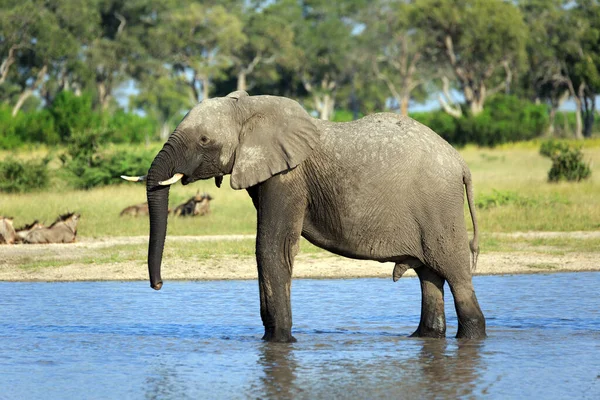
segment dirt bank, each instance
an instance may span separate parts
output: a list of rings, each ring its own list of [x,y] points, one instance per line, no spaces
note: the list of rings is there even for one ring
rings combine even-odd
[[[50,245],[28,245],[0,246],[0,281],[69,281],[92,280],[147,280],[147,269],[144,256],[134,260],[112,262],[100,257],[95,261],[95,252],[123,245],[142,245],[147,243],[147,237],[118,237],[99,239],[84,239],[74,244]],[[480,255],[476,274],[505,274],[580,271],[600,271],[600,260],[597,253],[587,252],[550,254],[542,252],[520,251],[516,252],[484,252]],[[220,256],[198,261],[187,257],[168,257],[163,262],[163,280],[201,280],[256,279],[257,275],[254,258],[250,256]],[[301,254],[295,259],[294,278],[338,278],[379,277],[392,278],[393,263],[381,263],[370,261],[352,260],[324,253]],[[254,239],[250,234],[230,236],[191,236],[169,237],[168,241],[179,242],[238,240]],[[600,232],[573,232],[569,233],[539,232],[535,233],[518,233],[506,235],[527,235],[535,237],[555,237],[592,238],[600,236]],[[410,270],[404,276],[414,276],[414,272]]]

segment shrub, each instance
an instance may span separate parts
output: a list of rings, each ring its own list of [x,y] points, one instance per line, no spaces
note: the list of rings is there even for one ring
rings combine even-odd
[[[533,206],[539,203],[535,199],[524,197],[513,191],[499,191],[494,189],[492,194],[485,194],[478,196],[475,201],[476,208],[487,209],[507,205],[516,205],[522,207],[529,206]]]
[[[458,124],[457,119],[445,112],[440,110],[435,111],[415,113],[411,114],[411,117],[432,129],[434,131],[450,143],[457,145],[462,145],[466,144],[466,137],[459,137],[457,128]]]
[[[54,145],[60,143],[60,137],[55,128],[54,119],[51,113],[47,110],[41,110],[25,113],[20,113],[17,117],[17,125],[15,131],[20,138],[22,142],[36,142]]]
[[[131,113],[128,113],[122,110],[118,110],[107,120],[107,129],[112,132],[110,135],[110,141],[114,143],[139,143],[152,139],[157,131],[157,123],[149,117],[143,117],[139,115]]]
[[[555,194],[550,197],[527,197],[513,191],[502,191],[494,189],[491,194],[486,194],[478,195],[475,201],[476,207],[485,210],[497,207],[512,205],[519,207],[535,207],[539,206],[546,207],[552,206],[556,204],[569,204],[568,200]]]
[[[0,106],[0,149],[14,149],[22,144],[21,138],[16,134],[17,120],[12,117],[10,107],[6,106]]]
[[[54,121],[57,133],[63,142],[67,142],[70,137],[76,132],[93,129],[99,129],[102,124],[102,119],[100,114],[94,112],[92,106],[92,98],[88,93],[77,97],[73,92],[63,91],[57,95],[49,109]]]
[[[591,171],[589,164],[583,161],[583,154],[580,147],[574,147],[567,143],[552,140],[542,143],[540,150],[540,154],[544,156],[549,157],[552,161],[552,166],[548,173],[548,180],[551,182],[557,182],[564,179],[568,181],[578,181],[589,178]]]
[[[514,96],[499,95],[490,99],[486,104],[483,112],[475,116],[465,116],[459,120],[459,131],[458,136],[462,137],[465,141],[487,146],[494,146],[502,143],[533,139],[545,133],[548,125],[548,114],[545,105],[537,105]]]
[[[121,151],[110,153],[103,147],[111,132],[100,130],[93,130],[74,134],[66,153],[60,156],[63,166],[63,176],[75,189],[90,189],[94,187],[113,184],[121,182],[120,175],[125,174],[131,174],[142,175],[146,174],[155,155],[154,152],[146,151],[134,153]]]
[[[475,116],[469,114],[457,119],[440,110],[424,113],[415,113],[410,116],[429,127],[449,142],[455,145],[463,145],[467,143],[473,143],[484,146],[493,146],[504,143],[530,139],[540,136],[546,131],[548,124],[547,111],[545,105],[537,105],[514,96],[498,95],[488,100],[482,113]]]
[[[41,160],[21,161],[12,157],[10,157],[0,162],[0,191],[5,192],[16,192],[20,193],[33,191],[46,188],[49,183],[48,164],[51,159],[47,157]]]

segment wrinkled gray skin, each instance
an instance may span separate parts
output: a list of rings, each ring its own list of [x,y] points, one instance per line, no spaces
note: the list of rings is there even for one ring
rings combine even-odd
[[[46,228],[37,229],[32,231],[23,239],[24,243],[32,244],[55,243],[71,243],[76,241],[77,226],[80,216],[79,214],[72,213],[74,214],[66,214],[59,217],[53,224]]]
[[[421,321],[413,335],[423,337],[444,337],[446,329],[443,293],[444,282],[448,282],[456,305],[459,338],[481,338],[486,336],[484,318],[477,301],[471,279],[469,242],[463,214],[464,191],[465,187],[475,229],[471,250],[475,257],[477,252],[477,229],[472,200],[471,176],[468,168],[458,152],[431,130],[411,119],[388,113],[375,114],[350,123],[334,123],[312,119],[297,102],[283,97],[265,96],[249,96],[244,92],[234,92],[226,97],[207,100],[195,106],[181,122],[154,160],[147,176],[147,194],[150,212],[150,237],[148,259],[151,286],[157,290],[162,287],[160,268],[166,231],[169,187],[157,184],[178,173],[183,174],[183,185],[202,179],[216,178],[218,185],[224,175],[231,174],[231,186],[235,189],[247,189],[257,211],[256,257],[258,266],[261,317],[265,328],[264,341],[293,342],[290,292],[293,263],[301,235],[317,246],[346,257],[396,263],[394,277],[398,278],[407,268],[414,268],[420,280],[422,291]]]

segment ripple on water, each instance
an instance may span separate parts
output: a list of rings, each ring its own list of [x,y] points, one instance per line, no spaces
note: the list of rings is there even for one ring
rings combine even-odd
[[[451,295],[446,290],[447,339],[435,340],[409,338],[420,319],[420,295],[418,279],[404,278],[394,285],[389,279],[295,280],[293,286],[294,333],[299,342],[292,344],[267,344],[259,341],[262,334],[256,281],[203,282],[172,282],[160,292],[149,291],[145,282],[0,283],[2,319],[0,326],[0,382],[5,398],[101,398],[332,398],[482,397],[501,398],[600,398],[600,315],[597,289],[600,283],[600,273],[498,276],[475,276],[474,284],[487,321],[489,338],[479,341],[457,340],[452,337],[456,331],[456,320]]]

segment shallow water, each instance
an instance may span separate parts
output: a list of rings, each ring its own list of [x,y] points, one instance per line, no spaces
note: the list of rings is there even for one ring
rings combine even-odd
[[[299,342],[290,345],[261,343],[262,327],[259,314],[258,287],[256,281],[167,282],[160,292],[151,291],[146,282],[20,283],[0,283],[0,399],[249,398],[537,398],[600,398],[600,272],[477,277],[473,280],[487,321],[489,338],[481,341],[455,340],[456,319],[450,294],[446,292],[447,340],[407,338],[419,323],[420,293],[418,279],[404,278],[394,284],[391,279],[295,280],[293,286],[294,333]]]

